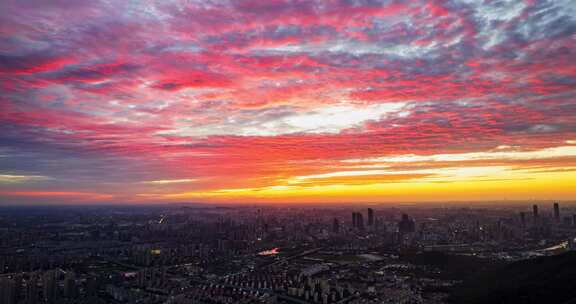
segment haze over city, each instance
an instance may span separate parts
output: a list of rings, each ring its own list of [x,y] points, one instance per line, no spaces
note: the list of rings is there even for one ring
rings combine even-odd
[[[576,7],[572,1],[285,1],[1,1],[0,8],[0,200],[2,204],[176,203],[363,203],[530,200],[573,200],[576,193],[576,64],[575,57]]]

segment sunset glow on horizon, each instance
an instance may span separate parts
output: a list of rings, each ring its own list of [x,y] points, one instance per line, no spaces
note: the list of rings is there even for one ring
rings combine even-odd
[[[0,204],[137,203],[191,202],[244,203],[368,203],[521,200],[575,200],[576,194],[576,6],[572,0],[524,1],[431,0],[427,1],[359,0],[293,1],[284,0],[208,1],[30,1],[0,2]]]

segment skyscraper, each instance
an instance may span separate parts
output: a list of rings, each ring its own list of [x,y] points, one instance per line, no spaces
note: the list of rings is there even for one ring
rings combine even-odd
[[[535,221],[538,217],[539,216],[538,211],[538,205],[533,205],[533,217]]]
[[[333,233],[337,234],[338,232],[339,234],[340,227],[339,222],[337,218],[334,218],[333,221],[332,229]]]
[[[558,203],[554,203],[553,207],[554,209],[554,218],[556,222],[560,222],[560,212],[559,205]]]
[[[356,212],[352,212],[352,226],[353,228],[357,228],[358,224],[357,223],[357,214]]]
[[[374,212],[372,208],[368,208],[368,226],[373,226],[374,224]]]
[[[357,228],[361,230],[365,229],[364,228],[364,224],[363,217],[362,213],[358,212],[357,215],[357,223],[358,227]]]

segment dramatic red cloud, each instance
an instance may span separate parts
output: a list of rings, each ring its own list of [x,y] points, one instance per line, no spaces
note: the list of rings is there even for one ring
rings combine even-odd
[[[126,201],[135,202],[188,201],[337,201],[342,197],[349,201],[383,200],[388,192],[397,200],[444,199],[466,199],[466,193],[476,186],[486,200],[497,198],[500,190],[519,194],[518,199],[538,197],[569,199],[574,194],[569,181],[575,177],[576,107],[575,25],[570,1],[520,1],[478,2],[461,0],[392,2],[388,1],[184,1],[173,0],[141,3],[122,1],[56,1],[7,1],[0,3],[0,197],[9,203]],[[454,194],[442,185],[453,184]]]

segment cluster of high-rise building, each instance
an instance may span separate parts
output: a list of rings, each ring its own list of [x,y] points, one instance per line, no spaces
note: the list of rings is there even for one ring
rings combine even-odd
[[[365,229],[364,220],[363,214],[360,212],[353,212],[352,215],[352,226],[354,229],[363,230]]]
[[[248,303],[265,303],[288,302],[325,304],[332,303],[417,303],[426,297],[433,297],[421,286],[452,286],[453,282],[437,278],[419,278],[421,273],[434,277],[436,269],[418,267],[402,260],[402,256],[437,251],[452,254],[464,254],[504,261],[522,259],[574,249],[574,238],[576,234],[576,208],[554,203],[549,209],[534,205],[529,213],[519,206],[484,208],[455,207],[451,208],[398,208],[372,207],[364,209],[311,207],[295,208],[269,207],[201,208],[177,207],[125,210],[94,209],[91,213],[78,212],[76,216],[38,212],[36,217],[0,213],[5,222],[0,222],[0,304],[72,304],[127,303],[157,304],[204,303],[219,304],[243,302]],[[441,292],[432,296],[439,299],[443,297]]]
[[[27,273],[21,273],[6,275],[0,277],[0,304],[30,304],[51,303],[55,304],[62,303],[74,303],[81,294],[81,290],[74,272],[66,272],[59,270],[48,270],[50,271]],[[82,290],[82,294],[88,294],[96,289],[91,286],[85,286]]]
[[[366,227],[364,221],[364,216],[362,212],[352,212],[352,227],[353,229],[362,230],[366,229]],[[375,214],[373,209],[368,207],[367,212],[367,227],[371,228],[375,226]]]
[[[562,219],[561,216],[560,207],[559,203],[554,203],[552,207],[552,216],[547,221],[557,224],[573,225],[576,226],[576,214],[572,214],[572,216],[567,216]],[[532,225],[538,225],[543,223],[543,221],[539,211],[539,207],[536,203],[532,207]],[[527,221],[525,212],[521,212],[520,217],[522,225],[527,225]]]

